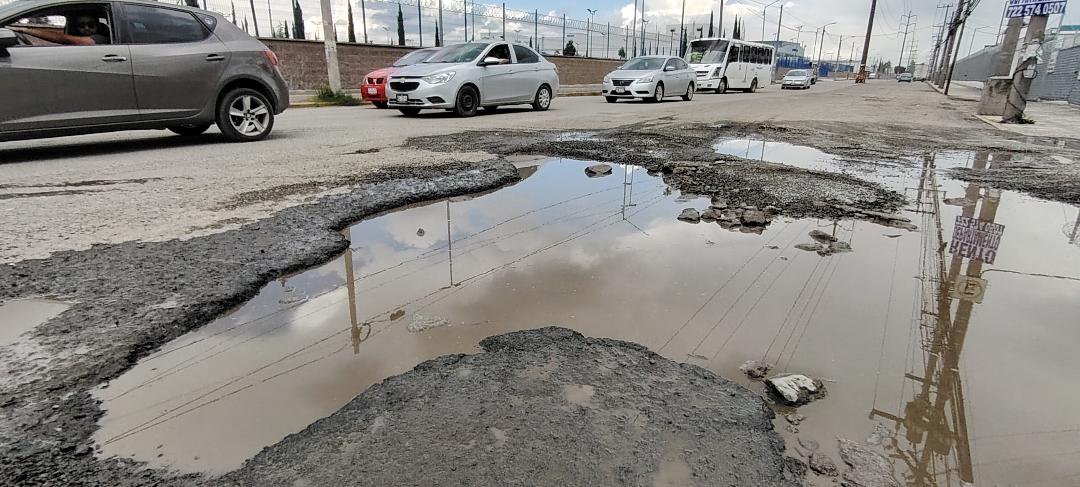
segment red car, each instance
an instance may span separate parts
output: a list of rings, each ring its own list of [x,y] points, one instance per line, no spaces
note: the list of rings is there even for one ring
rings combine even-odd
[[[414,51],[406,55],[395,61],[392,67],[379,69],[367,74],[363,79],[361,85],[361,89],[362,99],[371,103],[376,107],[382,109],[387,107],[386,88],[386,84],[390,75],[398,68],[422,62],[430,57],[440,49],[438,48],[428,48]]]

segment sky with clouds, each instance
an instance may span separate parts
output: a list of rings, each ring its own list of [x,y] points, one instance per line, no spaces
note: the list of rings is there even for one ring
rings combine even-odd
[[[843,36],[840,58],[845,58],[861,49],[870,7],[870,0],[781,0],[785,5],[780,38],[784,40],[798,40],[810,51],[816,52],[815,31],[830,23],[820,49],[825,60],[835,58]],[[955,4],[957,0],[878,0],[870,57],[897,62],[903,39],[902,19],[910,12],[913,20],[904,57],[909,58],[911,42],[915,43],[917,60],[925,62],[932,52],[934,36],[946,10],[938,5]],[[564,14],[569,18],[583,20],[589,17],[588,9],[595,10],[594,22],[603,25],[609,23],[616,28],[634,21],[633,0],[510,0],[506,9],[530,12],[536,10],[557,20]],[[760,40],[763,24],[766,39],[775,39],[781,3],[765,8],[773,0],[724,0],[724,21],[729,34],[736,14],[744,20],[749,39]],[[962,55],[995,42],[1006,0],[980,0],[970,19],[961,46]],[[649,43],[667,47],[667,30],[677,26],[684,5],[682,0],[644,0]],[[396,20],[398,3],[385,0],[364,0],[369,41],[382,43],[396,39]],[[405,20],[408,44],[418,44],[418,20],[423,29],[424,45],[432,45],[436,11],[437,0],[422,0],[424,7],[418,16],[415,0],[403,0],[402,9]],[[470,26],[478,38],[500,35],[502,27],[500,5],[494,2],[477,2],[476,27]],[[444,38],[450,43],[464,40],[464,21],[461,11],[464,0],[444,0]],[[686,23],[707,24],[711,12],[719,18],[720,0],[685,0]],[[604,47],[611,55],[627,41],[613,33],[609,39],[594,32],[589,33],[589,43],[602,54]],[[525,42],[533,35],[533,24],[514,21],[512,13],[507,25],[507,37]],[[301,0],[309,37],[318,29],[319,0]],[[1065,24],[1080,24],[1080,0],[1071,0],[1065,14],[1050,17],[1050,27],[1056,27],[1063,17]],[[561,27],[539,25],[538,35],[544,38],[543,49],[556,49],[561,42]],[[346,38],[345,15],[348,0],[331,0],[340,37]],[[288,0],[272,0],[275,25],[292,18]],[[256,14],[265,32],[269,16],[267,0],[255,0]],[[357,36],[362,42],[361,0],[354,0],[353,5]],[[587,39],[584,30],[570,28],[568,37],[575,40],[580,52]],[[251,16],[250,0],[238,0],[237,11],[239,17]],[[210,0],[210,9],[229,12],[228,0]],[[659,42],[655,41],[657,29],[663,34]]]

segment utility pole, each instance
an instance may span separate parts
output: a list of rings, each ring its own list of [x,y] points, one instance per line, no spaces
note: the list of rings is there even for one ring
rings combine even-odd
[[[444,22],[443,13],[443,9],[442,0],[438,0],[438,22],[436,27],[438,31],[437,35],[436,44],[438,46],[445,46],[445,42],[442,42],[442,38],[445,34],[444,33],[446,24]]]
[[[364,38],[364,44],[369,43],[366,22],[366,10],[365,1],[361,0],[362,21]],[[297,2],[300,0],[296,0]]]
[[[1041,48],[1045,34],[1045,29],[1049,15],[1032,16],[1028,24],[1024,42],[1022,59],[1013,73],[1013,80],[1002,121],[1004,123],[1022,123],[1029,93],[1032,82],[1036,75],[1035,70],[1038,62],[1037,53]]]
[[[971,0],[960,0],[957,12],[962,14],[958,19],[960,23],[959,27],[959,31],[956,37],[955,47],[955,51],[952,55],[952,61],[949,67],[947,80],[945,85],[944,94],[948,95],[950,90],[953,73],[956,63],[959,57],[964,29],[966,25],[966,21],[971,13]]]
[[[780,8],[780,12],[778,22],[776,39],[777,43],[776,49],[780,49],[780,37],[782,25],[783,13],[784,9],[784,5],[785,4],[781,3]]]
[[[645,0],[641,0],[641,19],[642,23],[641,34],[641,50],[643,55],[647,55],[645,46],[646,38],[646,27],[647,21],[645,17]]]
[[[330,0],[321,0],[321,9],[322,23],[324,38],[324,48],[327,66],[328,84],[332,91],[337,92],[342,90],[340,72],[338,62],[336,40],[336,35]]]
[[[856,78],[856,83],[865,83],[866,77],[866,68],[867,58],[870,48],[870,42],[872,38],[874,16],[875,16],[877,0],[872,0],[871,6],[869,14],[868,26],[866,30],[863,50],[862,53],[859,73]]]
[[[901,21],[904,28],[904,34],[902,42],[900,47],[900,51],[899,58],[897,64],[898,67],[903,65],[902,61],[904,56],[904,52],[906,48],[907,38],[912,24],[912,20],[913,16],[911,10],[906,14],[901,16]]]
[[[628,53],[629,57],[637,57],[637,40],[636,36],[637,32],[637,11],[638,4],[637,0],[634,0],[633,16],[632,23],[630,27],[631,34],[630,41],[632,53]],[[564,32],[565,30],[565,21],[564,23]]]
[[[502,4],[502,35],[501,40],[506,40],[506,12],[505,1]],[[418,4],[419,6],[419,1]]]
[[[948,73],[956,36],[964,9],[964,0],[960,0],[949,26],[942,58],[941,68],[938,73],[937,78],[937,85],[941,87],[945,86]]]
[[[837,69],[838,69],[840,58],[840,53],[842,49],[843,35],[840,35],[840,38],[838,48],[836,55],[836,61],[833,67],[833,72],[835,73]],[[837,76],[834,73],[834,78]]]
[[[587,27],[587,36],[586,57],[590,57],[591,51],[591,26],[593,17],[598,10],[592,9],[586,9],[589,14],[589,16],[586,27]]]
[[[684,41],[688,35],[685,30],[685,10],[686,0],[683,0],[682,3],[680,19],[680,43],[678,52],[681,57],[684,54],[682,50],[683,49]]]
[[[818,57],[817,55],[819,67],[822,60],[822,54],[824,42],[826,34],[826,30],[829,25],[837,24],[837,22],[833,22],[826,24],[822,27],[821,32],[821,41],[818,46]]]

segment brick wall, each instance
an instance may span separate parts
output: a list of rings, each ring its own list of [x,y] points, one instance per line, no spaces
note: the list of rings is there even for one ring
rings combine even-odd
[[[318,41],[274,39],[260,39],[278,56],[284,76],[293,90],[315,89],[328,83],[327,78],[323,43]],[[373,70],[391,65],[393,61],[417,48],[381,45],[337,43],[339,66],[344,87],[348,89],[357,89],[364,75]],[[548,56],[546,58],[559,68],[560,83],[564,85],[599,84],[604,76],[624,61],[591,58]]]

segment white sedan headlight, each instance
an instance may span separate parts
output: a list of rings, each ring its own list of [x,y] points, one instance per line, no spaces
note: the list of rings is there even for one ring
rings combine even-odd
[[[453,78],[456,72],[445,72],[441,73],[432,75],[422,78],[424,82],[434,85],[442,84],[447,82]]]
[[[637,80],[638,83],[650,83],[654,81],[654,75],[648,75]]]

